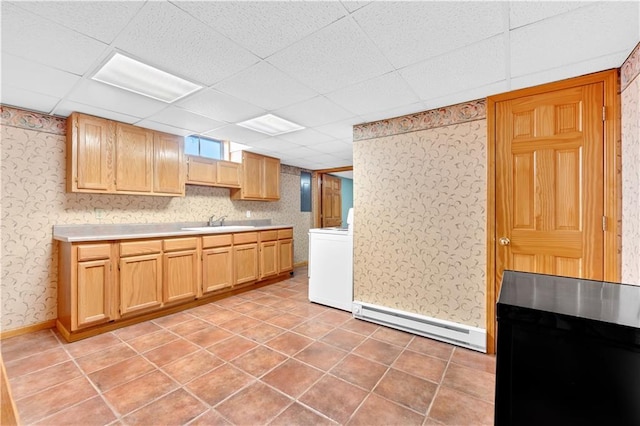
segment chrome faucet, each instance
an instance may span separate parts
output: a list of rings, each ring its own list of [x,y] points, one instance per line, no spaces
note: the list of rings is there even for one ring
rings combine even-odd
[[[224,221],[227,216],[222,216],[217,219],[214,220],[215,215],[214,215],[210,217],[209,220],[208,226],[222,226],[224,225]]]

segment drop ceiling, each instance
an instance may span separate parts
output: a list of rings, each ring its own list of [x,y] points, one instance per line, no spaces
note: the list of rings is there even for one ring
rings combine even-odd
[[[78,111],[179,135],[198,134],[246,144],[250,150],[280,158],[283,164],[314,170],[352,165],[352,126],[475,99],[520,88],[620,66],[640,39],[640,10],[638,2],[450,2],[333,1],[293,2],[73,1],[2,1],[2,51],[0,103],[64,117]],[[91,80],[92,76],[116,51],[203,86],[200,90],[170,105]],[[306,127],[302,130],[273,137],[237,126],[238,122],[271,113]]]

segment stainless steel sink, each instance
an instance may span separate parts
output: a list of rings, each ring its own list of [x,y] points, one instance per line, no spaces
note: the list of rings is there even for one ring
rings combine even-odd
[[[181,228],[182,230],[187,231],[196,231],[204,233],[221,233],[238,231],[245,230],[254,229],[256,226],[207,226],[203,227],[191,227]]]

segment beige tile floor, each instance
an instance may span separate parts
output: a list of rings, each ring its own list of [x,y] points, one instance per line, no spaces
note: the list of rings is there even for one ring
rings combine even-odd
[[[53,329],[3,340],[2,353],[22,424],[63,425],[170,425],[305,425],[328,424],[394,425],[480,425],[493,423],[495,372],[495,357],[486,355],[355,319],[348,313],[308,302],[306,269],[301,267],[291,279],[192,309],[69,344]]]

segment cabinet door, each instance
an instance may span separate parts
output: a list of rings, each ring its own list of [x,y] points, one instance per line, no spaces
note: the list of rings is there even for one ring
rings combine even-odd
[[[95,117],[78,114],[69,119],[74,120],[74,128],[68,136],[77,140],[70,140],[71,151],[75,150],[75,155],[68,153],[70,162],[75,156],[74,164],[68,170],[76,170],[76,176],[67,176],[76,184],[74,189],[84,190],[107,191],[111,189],[111,170],[113,159],[111,133],[111,127],[108,120]]]
[[[214,186],[217,178],[216,173],[216,169],[215,160],[213,160],[195,156],[188,156],[187,163],[187,183]]]
[[[278,271],[278,255],[277,241],[269,241],[265,242],[260,242],[260,279],[264,279],[273,276],[277,275]]]
[[[232,249],[230,246],[203,250],[202,255],[202,279],[203,293],[205,293],[221,289],[233,287],[233,268]]]
[[[276,200],[280,199],[280,160],[269,157],[263,157],[263,198]]]
[[[142,128],[124,124],[119,122],[116,127],[116,190],[120,191],[143,192],[152,192],[153,135],[152,131]]]
[[[184,145],[183,138],[175,135],[155,132],[153,148],[154,155],[153,168],[154,172],[153,181],[153,192],[158,193],[184,195],[185,191],[183,172],[183,165],[184,161],[183,157]]]
[[[240,188],[241,184],[240,178],[241,164],[225,161],[216,161],[217,174],[216,183],[219,186]]]
[[[111,317],[111,260],[107,259],[101,260],[78,262],[77,271],[77,327],[80,328],[110,321]]]
[[[197,272],[198,262],[196,249],[185,251],[173,252],[164,254],[163,301],[167,303],[189,299],[195,299],[197,288]]]
[[[158,253],[149,255],[135,256],[120,259],[120,309],[122,315],[148,310],[161,306],[162,302],[162,265],[161,263],[162,255]]]
[[[258,247],[257,243],[248,244],[233,246],[235,272],[234,280],[234,284],[237,285],[256,281],[258,278]]]
[[[293,270],[293,239],[288,239],[286,240],[279,240],[278,243],[279,267],[278,270],[279,273]]]
[[[244,151],[243,154],[243,161],[242,165],[243,169],[242,196],[246,198],[262,198],[263,160],[263,156]]]

